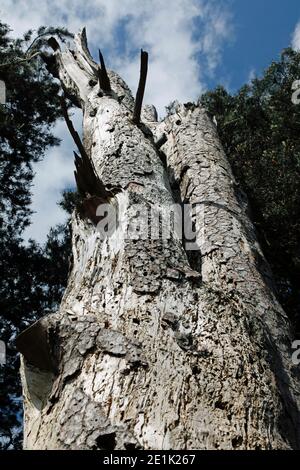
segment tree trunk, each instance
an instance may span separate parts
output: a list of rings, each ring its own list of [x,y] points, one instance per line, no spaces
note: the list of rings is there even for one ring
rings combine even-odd
[[[55,45],[56,70],[66,94],[81,105],[83,112],[83,146],[68,122],[82,156],[76,158],[78,188],[83,195],[83,201],[72,217],[73,245],[73,266],[59,312],[45,317],[19,336],[18,344],[23,357],[21,370],[24,394],[24,448],[31,449],[281,449],[299,448],[299,382],[291,361],[291,334],[288,319],[273,294],[271,275],[256,238],[254,227],[250,221],[246,199],[235,181],[213,124],[202,107],[191,104],[178,105],[173,113],[158,124],[154,107],[146,106],[142,108],[141,123],[130,91],[118,75],[105,69],[101,55],[101,70],[89,55],[84,29],[75,39],[75,51],[62,51]],[[168,230],[171,207],[175,204],[185,210],[185,228],[189,223],[194,229],[194,239],[187,234],[182,240],[176,223],[168,237],[162,235]],[[104,239],[96,225],[104,220],[94,209],[114,208],[119,216],[116,230]],[[124,227],[132,228],[130,237],[124,235]]]

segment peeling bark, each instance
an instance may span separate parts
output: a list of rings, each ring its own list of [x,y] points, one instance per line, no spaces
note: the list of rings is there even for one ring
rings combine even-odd
[[[58,74],[65,92],[81,105],[83,113],[83,147],[95,177],[93,185],[81,184],[88,209],[75,211],[72,218],[74,266],[59,311],[44,318],[20,335],[18,344],[23,356],[21,368],[25,407],[24,448],[29,449],[282,449],[299,448],[299,381],[291,362],[291,334],[288,319],[273,294],[271,274],[260,248],[248,212],[247,200],[238,188],[212,122],[201,107],[190,104],[178,105],[175,113],[158,123],[155,108],[146,105],[142,109],[140,122],[134,118],[134,100],[128,87],[115,72],[106,71],[111,90],[100,88],[97,80],[98,66],[90,57],[84,29],[75,39],[75,51],[55,49]],[[134,226],[137,216],[135,208],[138,203],[162,217],[161,229],[169,208],[175,202],[193,204],[194,210],[186,216],[195,224],[197,251],[189,251],[189,240],[182,241],[175,230],[168,240],[141,237],[141,232],[136,232],[135,239],[119,239],[124,219]],[[102,240],[95,226],[98,220],[88,216],[100,188],[110,194],[108,202],[117,208],[120,223],[113,235]],[[77,171],[85,166],[78,162]]]

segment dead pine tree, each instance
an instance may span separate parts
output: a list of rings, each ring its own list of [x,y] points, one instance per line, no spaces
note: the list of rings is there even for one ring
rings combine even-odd
[[[73,48],[62,50],[53,37],[49,42],[54,51],[52,57],[43,55],[52,73],[59,78],[66,97],[83,110],[83,140],[75,131],[62,96],[62,103],[67,124],[77,147],[75,156],[76,180],[82,200],[72,217],[73,266],[59,311],[43,318],[21,334],[17,341],[22,357],[21,371],[24,396],[24,449],[299,449],[299,382],[291,360],[293,339],[287,317],[274,296],[271,276],[251,223],[246,198],[238,188],[218,137],[216,128],[202,107],[191,103],[176,106],[173,113],[159,123],[154,106],[142,106],[149,56],[142,50],[140,80],[135,100],[121,76],[106,68],[103,56],[99,51],[100,65],[90,56],[84,28],[75,38]],[[170,209],[175,203],[181,208],[188,207],[184,218],[193,228],[193,237],[181,237],[174,225],[168,237],[160,236],[168,221]],[[116,210],[118,222],[112,232],[103,238],[98,226],[105,218],[102,207]],[[150,223],[151,230],[156,219],[159,233],[157,237],[139,227],[137,206]],[[135,228],[129,237],[121,237],[124,224]]]

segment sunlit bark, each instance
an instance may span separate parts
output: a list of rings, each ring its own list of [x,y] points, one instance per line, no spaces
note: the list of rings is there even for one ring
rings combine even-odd
[[[291,337],[287,317],[274,297],[271,277],[248,214],[247,201],[235,181],[213,124],[202,107],[191,104],[178,105],[173,114],[158,123],[154,107],[143,107],[140,122],[134,100],[127,86],[117,74],[97,65],[89,56],[84,31],[76,36],[74,52],[55,50],[58,75],[66,94],[81,106],[83,113],[83,146],[77,159],[77,183],[84,195],[82,205],[72,216],[73,246],[73,267],[59,312],[49,315],[23,333],[19,339],[19,347],[23,355],[22,369],[25,409],[25,449],[270,449],[299,448],[299,384],[293,374],[291,359]],[[167,239],[142,236],[144,231],[136,232],[135,239],[120,237],[125,223],[136,224],[138,204],[162,218],[161,227],[166,223],[170,207],[173,203],[194,205],[186,217],[195,227],[195,241],[181,240],[175,229]],[[96,226],[99,220],[94,211],[100,204],[108,204],[117,211],[119,224],[115,232],[104,240]]]

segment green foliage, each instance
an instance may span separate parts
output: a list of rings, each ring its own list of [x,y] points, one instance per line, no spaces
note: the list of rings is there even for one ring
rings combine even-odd
[[[0,268],[3,278],[0,288],[0,309],[1,313],[0,338],[7,345],[7,364],[1,367],[0,374],[1,391],[0,398],[1,415],[0,448],[20,448],[21,429],[20,422],[22,405],[19,372],[19,359],[13,342],[18,334],[37,319],[58,307],[67,279],[70,254],[70,237],[67,225],[54,228],[50,231],[46,244],[42,247],[32,241],[26,247],[23,243],[22,232],[30,222],[31,183],[34,175],[32,165],[43,157],[46,149],[59,141],[51,134],[51,128],[57,118],[61,116],[60,105],[57,97],[59,88],[46,69],[36,50],[46,44],[47,35],[54,34],[66,37],[71,36],[66,30],[50,28],[40,28],[35,37],[31,31],[25,35],[23,39],[13,40],[8,37],[9,27],[0,23],[0,77],[6,84],[7,99],[6,105],[0,106]]]
[[[1,232],[0,245],[0,270],[5,275],[0,287],[0,309],[1,313],[0,336],[1,340],[5,342],[7,347],[7,357],[6,365],[2,367],[0,378],[1,388],[0,402],[1,410],[1,436],[7,437],[1,443],[4,447],[9,444],[15,448],[20,448],[21,428],[20,430],[21,400],[21,389],[19,375],[19,357],[15,350],[14,341],[18,334],[42,316],[58,308],[67,279],[70,262],[70,236],[67,225],[57,227],[49,232],[47,241],[43,247],[32,241],[26,246],[22,245],[22,240],[9,231]]]
[[[62,195],[62,199],[59,203],[60,207],[65,210],[68,214],[71,214],[75,208],[79,208],[78,207],[82,202],[82,197],[78,192],[77,190],[65,190]]]
[[[32,163],[41,159],[46,148],[59,143],[57,139],[51,133],[52,126],[61,113],[58,95],[59,86],[51,77],[39,56],[29,60],[32,52],[36,52],[36,47],[41,47],[41,42],[45,42],[47,33],[58,33],[63,36],[64,30],[49,28],[39,28],[37,39],[32,39],[33,32],[28,32],[23,40],[12,40],[8,38],[9,28],[0,23],[0,78],[6,83],[6,105],[0,107],[0,150],[1,154],[0,169],[0,207],[2,224],[14,225],[16,231],[20,234],[29,221],[30,186],[33,176]],[[27,50],[30,46],[30,56]]]
[[[300,333],[300,318],[299,314],[300,300],[299,276],[300,272],[300,135],[300,105],[292,104],[292,83],[300,78],[300,54],[290,49],[285,49],[278,62],[272,62],[261,78],[252,80],[251,84],[242,87],[235,95],[230,95],[222,86],[206,93],[199,100],[217,120],[218,132],[237,179],[247,192],[253,211],[253,218],[267,258],[273,270],[277,284],[279,298],[292,319],[298,334]]]

